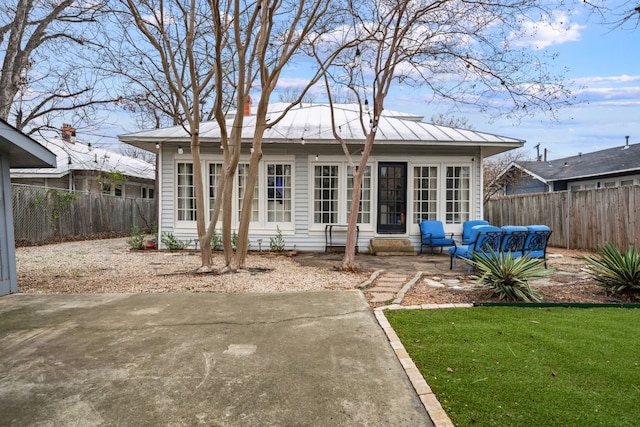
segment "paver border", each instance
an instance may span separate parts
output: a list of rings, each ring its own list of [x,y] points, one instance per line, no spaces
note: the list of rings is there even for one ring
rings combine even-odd
[[[427,412],[432,421],[436,427],[454,427],[454,425],[428,384],[418,369],[383,312],[387,310],[412,309],[466,308],[472,308],[474,304],[430,304],[410,306],[401,306],[398,304],[391,305],[374,309],[374,315],[380,326],[385,333],[394,352]]]

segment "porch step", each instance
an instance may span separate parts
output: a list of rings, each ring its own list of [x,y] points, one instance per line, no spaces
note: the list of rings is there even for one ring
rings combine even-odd
[[[418,255],[408,239],[384,239],[377,238],[371,239],[369,245],[371,254],[381,256],[393,256],[414,255]]]

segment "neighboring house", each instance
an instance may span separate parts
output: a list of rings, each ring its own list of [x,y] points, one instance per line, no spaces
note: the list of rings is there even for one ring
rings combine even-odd
[[[549,161],[538,161],[516,162],[509,164],[494,182],[502,181],[505,195],[561,191],[567,190],[574,191],[586,189],[607,188],[628,185],[640,184],[640,144],[630,144],[625,145],[585,154]]]
[[[364,177],[359,218],[359,248],[366,252],[370,239],[375,237],[409,239],[414,248],[419,248],[419,220],[424,219],[442,220],[448,232],[460,233],[464,220],[482,218],[482,158],[523,146],[524,141],[485,133],[424,123],[419,116],[386,110],[379,119],[376,140]],[[287,248],[303,250],[324,250],[327,237],[327,224],[346,225],[353,185],[351,172],[341,146],[333,136],[330,108],[327,104],[304,104],[289,111],[284,119],[271,126],[264,134],[258,181],[252,206],[250,230],[251,249],[268,248],[269,240],[280,229]],[[186,240],[196,238],[196,214],[192,157],[187,131],[181,126],[120,135],[121,141],[157,153],[159,161],[159,233],[173,233],[175,237]],[[200,127],[203,179],[212,207],[216,186],[222,170],[223,154],[220,143],[220,131],[216,122],[204,122]],[[334,105],[336,130],[347,142],[349,151],[358,161],[364,142],[358,107],[353,105]],[[243,130],[242,153],[235,180],[232,213],[232,222],[237,224],[246,181],[255,116],[247,116]],[[269,110],[274,120],[286,106],[274,103]],[[333,227],[333,239],[344,239],[345,227]],[[229,129],[233,117],[228,117]],[[363,120],[369,126],[370,118]]]
[[[43,141],[39,143],[55,154],[57,159],[57,166],[53,169],[33,169],[11,168],[11,182],[15,184],[21,184],[87,192],[102,193],[120,197],[133,198],[155,198],[155,166],[145,161],[77,142],[75,136],[75,132],[72,128],[62,127],[62,138]]]
[[[0,259],[0,295],[17,292],[17,278],[15,254],[13,211],[9,168],[13,167],[26,168],[39,168],[54,167],[56,163],[55,155],[39,144],[10,125],[5,121],[0,119]]]

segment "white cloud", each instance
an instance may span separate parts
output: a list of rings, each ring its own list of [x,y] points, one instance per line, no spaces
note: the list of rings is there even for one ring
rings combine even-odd
[[[553,14],[551,19],[544,19],[538,22],[530,21],[524,22],[522,27],[521,34],[512,34],[512,45],[519,47],[531,47],[535,49],[543,49],[552,45],[575,41],[579,41],[581,37],[581,32],[587,27],[576,23],[571,24],[567,15],[563,12],[558,11]]]

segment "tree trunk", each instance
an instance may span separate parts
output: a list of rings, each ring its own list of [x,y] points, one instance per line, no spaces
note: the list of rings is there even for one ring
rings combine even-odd
[[[341,269],[345,271],[356,271],[357,267],[355,263],[355,249],[357,244],[356,240],[357,234],[357,222],[361,198],[362,180],[375,137],[375,133],[371,132],[367,137],[357,171],[353,171],[353,189],[347,231],[345,251],[341,265]]]

